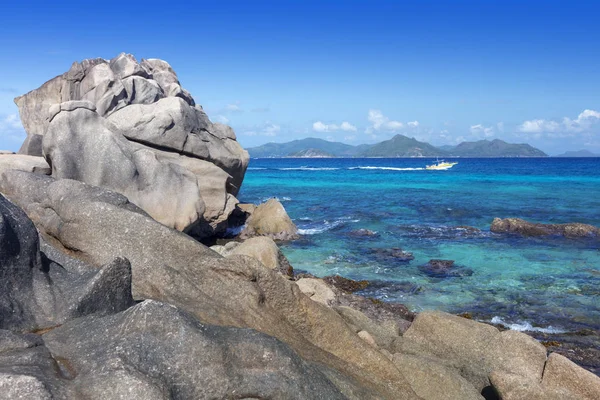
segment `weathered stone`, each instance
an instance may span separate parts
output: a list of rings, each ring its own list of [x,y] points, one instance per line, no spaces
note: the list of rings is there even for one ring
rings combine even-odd
[[[289,217],[284,208],[278,200],[273,198],[256,207],[246,222],[246,226],[240,235],[242,238],[246,238],[256,236],[268,236],[276,240],[292,240],[298,238],[297,228]]]
[[[348,233],[348,235],[356,237],[375,237],[379,236],[377,232],[367,229],[362,228],[360,229],[354,230]]]
[[[360,338],[370,345],[376,348],[378,348],[378,346],[375,340],[369,332],[367,331],[361,330],[363,331],[359,331],[357,334]]]
[[[18,153],[25,154],[36,156],[41,156],[42,152],[41,143],[48,124],[49,110],[50,106],[63,102],[62,94],[63,78],[59,76],[45,83],[39,88],[19,97],[15,98],[15,102],[19,109],[20,117],[24,128],[28,136]]]
[[[131,54],[121,53],[116,57],[110,60],[110,68],[114,74],[117,78],[122,79],[132,76],[140,76],[144,78],[149,78],[147,71],[143,68]]]
[[[32,156],[24,154],[0,154],[0,174],[6,170],[11,169],[21,170],[21,171],[37,173],[47,175],[48,175],[52,172],[50,167],[43,157]]]
[[[18,334],[4,330],[0,330],[0,397],[7,400],[20,399],[64,399],[71,398],[67,383],[69,377],[64,374],[54,358],[45,346],[41,337],[34,334]]]
[[[385,398],[414,398],[414,394],[400,373],[386,357],[363,341],[352,331],[335,311],[311,300],[301,292],[298,286],[250,257],[236,256],[224,258],[191,238],[159,224],[132,205],[122,196],[72,180],[58,180],[17,171],[7,171],[0,181],[0,190],[23,207],[35,221],[42,235],[54,237],[58,244],[69,249],[76,255],[96,265],[101,265],[118,255],[128,257],[132,267],[132,291],[136,299],[151,298],[170,303],[191,313],[201,321],[211,324],[252,328],[277,338],[288,344],[304,359],[325,365]]]
[[[326,283],[339,289],[345,292],[351,293],[362,290],[369,286],[369,282],[365,280],[357,281],[346,278],[339,275],[334,275],[322,278]]]
[[[369,250],[369,252],[374,255],[375,258],[383,262],[388,263],[397,263],[395,262],[405,263],[409,262],[414,259],[414,255],[412,253],[405,251],[400,248],[393,248],[389,249],[383,248],[374,248]]]
[[[0,392],[3,398],[9,400],[15,399],[34,400],[51,400],[53,397],[44,384],[44,383],[34,376],[13,374],[0,373]]]
[[[470,276],[474,273],[471,269],[460,266],[454,265],[454,260],[444,260],[432,259],[426,264],[419,266],[419,270],[427,275],[431,277],[438,278],[461,277]]]
[[[494,218],[490,228],[491,231],[497,233],[516,233],[525,236],[541,236],[558,235],[572,238],[577,237],[596,237],[600,236],[600,229],[591,225],[579,223],[555,224],[549,224],[533,223],[517,218],[505,218],[507,219]]]
[[[159,222],[179,230],[189,229],[193,225],[199,223],[204,211],[204,206],[197,183],[197,177],[190,172],[171,163],[159,161],[153,151],[144,149],[136,149],[121,135],[112,131],[110,123],[88,109],[79,108],[69,112],[63,110],[53,119],[44,138],[44,153],[47,159],[51,160],[53,177],[61,179],[75,179],[93,185],[107,187],[125,195],[134,203],[140,206]]]
[[[24,212],[0,195],[0,286],[0,329],[32,330],[55,326],[73,318],[91,314],[104,315],[120,311],[130,306],[133,302],[131,295],[131,268],[127,260],[117,259],[95,272],[83,274],[67,270],[40,254],[37,230]]]
[[[249,159],[248,154],[237,142],[233,130],[226,125],[212,124],[200,106],[196,106],[189,92],[182,89],[172,68],[165,61],[153,59],[138,63],[133,56],[123,53],[109,61],[102,59],[89,59],[72,65],[68,72],[47,82],[39,88],[15,99],[20,111],[22,121],[28,136],[19,153],[46,157],[49,164],[69,165],[68,169],[85,168],[87,173],[62,174],[78,180],[75,175],[89,176],[89,171],[101,165],[94,179],[85,182],[108,187],[129,196],[135,194],[131,199],[163,222],[201,238],[225,233],[228,218],[235,208],[237,194],[240,188]],[[180,173],[169,187],[163,187],[161,196],[155,193],[141,193],[140,183],[146,176],[149,187],[158,176],[172,175],[172,163],[184,168],[191,165],[198,180],[197,188],[176,187],[186,173]],[[134,171],[135,178],[128,182],[122,178],[132,172],[131,165],[117,165],[125,158],[136,158],[140,167],[148,171]],[[93,155],[89,149],[104,139],[103,159]],[[144,152],[126,149],[125,143],[130,141],[139,142],[145,145]],[[198,209],[198,188],[202,192],[200,197],[210,197],[205,209]],[[120,147],[108,146],[108,133],[127,140],[116,139]],[[148,151],[163,159],[169,158],[169,163],[155,163]],[[45,137],[50,125],[58,125],[50,130],[60,143]],[[123,169],[115,176],[119,183],[111,182],[112,172]],[[97,114],[96,120],[80,109],[86,109]],[[71,144],[63,137],[75,137],[79,139]],[[174,209],[169,209],[168,202],[161,201],[168,196]],[[200,161],[213,166],[197,168]],[[86,151],[80,154],[75,144],[82,146]],[[65,114],[70,114],[71,122],[65,123]],[[93,135],[103,130],[102,139]],[[162,197],[155,203],[149,196]],[[174,197],[173,193],[184,193]],[[61,154],[56,156],[57,147]],[[98,175],[103,175],[99,182]]]
[[[203,221],[192,228],[185,231],[199,238],[224,234],[227,229],[230,218],[236,207],[238,201],[231,193],[236,192],[237,188],[231,184],[231,176],[223,170],[212,163],[194,158],[176,154],[171,152],[163,151],[147,147],[137,143],[131,142],[132,147],[136,149],[151,150],[159,161],[172,163],[183,168],[196,176],[196,183],[198,187],[200,196],[204,204]]]
[[[582,400],[580,396],[574,394],[565,388],[545,388],[540,382],[521,375],[511,373],[501,370],[495,370],[490,375],[490,380],[493,390],[497,393],[497,397],[503,400]]]
[[[164,97],[163,91],[155,81],[149,80],[139,76],[131,76],[122,80],[122,83],[127,93],[129,104],[150,104],[155,102]]]
[[[320,279],[312,278],[303,278],[296,281],[296,283],[300,289],[301,292],[305,294],[309,297],[314,301],[322,304],[328,306],[331,302],[335,300],[335,295],[333,291]]]
[[[583,400],[596,400],[600,398],[600,378],[590,372],[585,370],[563,356],[553,352],[548,358],[545,367],[542,381],[542,385],[545,389],[556,390],[565,390],[571,392],[574,397]]]
[[[416,394],[423,400],[453,399],[468,400],[483,400],[483,398],[477,389],[455,371],[436,362],[416,356],[403,354],[394,354],[392,358],[395,364],[403,373],[407,378]]]
[[[494,371],[501,371],[514,372],[533,381],[539,381],[544,365],[546,352],[544,347],[528,336],[517,332],[505,332],[501,333],[493,326],[445,313],[428,311],[420,313],[410,327],[404,334],[400,344],[402,353],[417,355],[427,355],[437,358],[447,366],[451,366],[458,369],[463,377],[469,381],[479,390],[489,385],[488,375]]]
[[[132,104],[111,114],[108,118],[128,139],[184,154],[214,163],[221,168],[231,176],[231,183],[239,190],[249,160],[247,152],[240,147],[231,131],[224,132],[217,124],[212,124],[205,113],[200,109],[192,107],[179,97],[167,97],[150,104]]]
[[[377,346],[386,349],[391,350],[392,344],[399,334],[398,329],[392,321],[386,321],[389,323],[377,323],[369,318],[363,313],[350,307],[345,306],[333,307],[338,313],[355,332],[365,331],[369,332]]]
[[[244,255],[252,257],[258,260],[268,268],[275,270],[279,268],[279,249],[274,241],[267,237],[256,237],[245,240],[229,251],[225,252],[224,256],[237,255]]]
[[[169,304],[148,300],[119,314],[102,318],[84,318],[66,324],[44,335],[46,345],[56,357],[69,360],[78,375],[72,382],[78,392],[93,398],[105,398],[106,391],[114,398],[167,398],[203,399],[226,398],[241,398],[340,399],[345,398],[316,366],[306,363],[287,346],[274,338],[248,329],[204,325]]]
[[[545,347],[536,340],[522,332],[507,330],[495,336],[491,342],[485,356],[487,365],[489,365],[491,370],[504,370],[537,381],[541,381],[547,357],[547,352]]]

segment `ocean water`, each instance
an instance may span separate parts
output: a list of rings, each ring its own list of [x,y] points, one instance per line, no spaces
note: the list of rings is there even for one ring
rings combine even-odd
[[[319,276],[337,274],[354,279],[366,279],[373,282],[362,294],[386,301],[399,301],[415,311],[437,309],[455,313],[469,312],[478,319],[499,323],[515,329],[544,332],[574,332],[583,329],[600,329],[600,239],[526,238],[491,233],[489,227],[494,217],[519,217],[533,222],[552,223],[580,222],[600,226],[600,159],[541,158],[537,159],[457,159],[458,165],[447,171],[430,171],[423,169],[432,159],[251,159],[239,197],[241,201],[258,203],[277,196],[301,231],[301,239],[283,245],[282,249],[296,270],[304,270]],[[431,259],[455,260],[454,276],[434,275],[422,267]],[[413,253],[414,259],[407,261],[394,257],[399,251],[394,248]],[[374,236],[355,235],[360,228],[377,232]]]

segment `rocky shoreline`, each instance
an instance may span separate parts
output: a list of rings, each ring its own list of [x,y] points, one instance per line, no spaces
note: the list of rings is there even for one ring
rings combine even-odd
[[[248,164],[248,154],[238,145],[232,128],[212,123],[190,94],[182,88],[173,69],[164,60],[137,60],[123,53],[111,60],[93,59],[73,64],[70,70],[16,100],[28,136],[18,154],[0,154],[0,392],[4,398],[54,399],[251,399],[595,399],[600,397],[600,378],[526,335],[442,312],[413,313],[400,304],[385,303],[353,294],[370,283],[333,276],[322,279],[295,273],[274,240],[293,240],[299,233],[280,203],[272,200],[257,206],[240,204],[236,198]],[[231,228],[244,222],[238,241],[206,247]],[[448,273],[454,265],[434,259],[424,269],[433,275]],[[381,257],[410,256],[400,249]]]

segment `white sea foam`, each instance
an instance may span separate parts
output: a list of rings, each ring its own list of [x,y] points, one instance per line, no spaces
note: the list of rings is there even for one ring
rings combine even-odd
[[[275,196],[270,196],[272,197],[266,197],[261,199],[261,203],[263,203],[271,199],[274,199],[280,202],[292,201],[291,200],[293,199],[290,197],[285,196],[280,198]]]
[[[423,170],[426,168],[407,168],[391,167],[387,167],[367,166],[359,166],[357,167],[350,167],[349,169],[354,170],[352,169],[369,170],[382,170],[401,171],[410,171]]]
[[[563,333],[567,331],[549,326],[545,328],[539,327],[535,327],[529,322],[525,321],[521,321],[517,323],[509,323],[505,322],[502,318],[498,316],[494,316],[491,321],[491,323],[503,326],[512,330],[519,331],[542,332],[540,333],[554,334]]]
[[[247,170],[265,170],[268,168],[260,167],[248,167]]]
[[[319,234],[335,228],[349,222],[354,223],[361,221],[358,219],[353,219],[350,217],[343,217],[331,222],[326,220],[321,224],[315,226],[302,228],[298,228],[298,233],[302,235],[310,235]]]

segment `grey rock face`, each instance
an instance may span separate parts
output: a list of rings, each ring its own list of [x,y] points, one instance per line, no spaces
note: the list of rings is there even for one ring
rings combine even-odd
[[[5,330],[0,330],[0,398],[8,400],[25,399],[29,400],[50,399],[63,399],[69,397],[69,389],[64,386],[67,377],[61,373],[61,367],[52,356],[45,346],[41,337],[33,334],[18,334]]]
[[[116,190],[125,195],[159,221],[200,237],[224,233],[248,164],[248,153],[239,146],[232,128],[219,124],[213,124],[187,91],[182,89],[176,74],[167,62],[155,59],[143,60],[139,64],[132,55],[122,54],[111,60],[89,59],[72,65],[69,71],[47,82],[39,88],[15,99],[28,136],[19,153],[46,157],[54,175],[61,178],[70,178]],[[202,162],[215,168],[198,167]]]
[[[271,337],[252,330],[205,325],[168,304],[147,300],[119,314],[102,318],[91,317],[73,321],[44,335],[44,341],[54,356],[69,360],[77,375],[72,383],[76,393],[86,398],[111,398],[194,399],[239,398],[316,399],[341,399],[345,398],[316,366],[306,363],[286,345]]]
[[[53,119],[44,138],[44,149],[46,157],[52,161],[52,176],[61,179],[75,179],[93,185],[109,188],[125,195],[134,203],[146,211],[158,221],[170,227],[182,230],[198,223],[204,212],[204,204],[202,200],[195,175],[190,171],[172,163],[159,161],[153,151],[145,148],[136,148],[120,134],[111,131],[111,124],[96,113],[86,108],[76,108],[69,112],[61,112]]]
[[[79,270],[70,270],[52,261],[44,254],[40,252],[37,230],[24,212],[0,195],[0,329],[33,330],[55,326],[73,318],[91,314],[104,315],[120,311],[130,306],[133,302],[131,295],[131,267],[127,260],[118,258],[97,270],[90,267],[86,273]]]
[[[340,372],[349,379],[359,382],[376,396],[392,398],[414,398],[414,394],[402,375],[389,359],[358,337],[334,310],[322,306],[303,295],[297,285],[250,257],[236,256],[225,258],[187,236],[159,224],[132,205],[122,196],[72,180],[58,180],[18,171],[6,171],[0,181],[0,190],[24,208],[32,218],[43,235],[55,238],[58,244],[96,265],[101,265],[123,255],[132,262],[132,290],[135,299],[155,299],[172,304],[192,314],[200,320],[210,324],[251,328],[275,337],[289,345],[304,359],[322,364]]]

